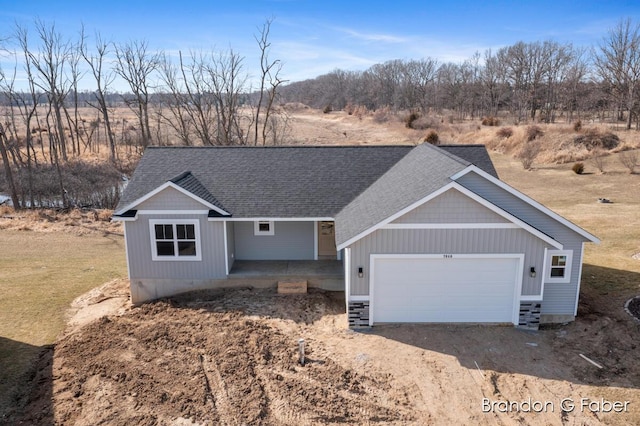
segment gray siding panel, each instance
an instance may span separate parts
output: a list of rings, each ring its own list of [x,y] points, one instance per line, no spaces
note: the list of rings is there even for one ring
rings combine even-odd
[[[142,279],[165,279],[188,280],[200,280],[222,278],[226,277],[224,245],[224,222],[209,222],[206,215],[139,215],[138,220],[125,222],[128,248],[129,266],[131,280]],[[149,219],[199,219],[202,261],[152,261],[151,239],[149,225]]]
[[[570,229],[553,218],[533,207],[524,201],[485,179],[472,172],[458,179],[457,182],[499,207],[565,245],[574,242],[581,242],[586,239]]]
[[[535,266],[537,271],[542,271],[544,259],[544,250],[548,245],[543,241],[523,229],[447,229],[427,230],[413,229],[409,230],[389,229],[381,229],[365,237],[352,245],[351,256],[350,287],[352,296],[364,296],[369,295],[369,264],[371,254],[458,254],[505,253],[514,254],[525,253],[522,295],[539,295],[542,281],[540,273],[536,278],[531,278],[528,272],[530,266]],[[359,278],[357,272],[359,267],[364,267],[364,278]]]
[[[275,222],[274,227],[275,231],[274,235],[254,235],[254,221],[239,221],[234,223],[235,232],[235,245],[236,259],[241,260],[314,260],[314,222],[293,221],[281,222]]]
[[[451,189],[400,217],[391,223],[505,223],[507,220],[479,203],[471,199],[465,195],[454,189]]]
[[[169,187],[135,207],[136,209],[141,210],[206,210],[209,208],[190,197],[173,188]]]
[[[582,264],[581,253],[582,244],[586,239],[569,228],[501,188],[472,172],[461,177],[457,182],[532,226],[550,236],[562,244],[564,249],[573,251],[573,263],[570,283],[560,284],[556,283],[545,284],[544,295],[542,306],[542,314],[573,314],[575,310],[577,290],[580,284],[578,281],[580,269]]]
[[[573,255],[571,271],[571,281],[568,283],[545,283],[543,300],[541,313],[548,315],[575,315],[576,297],[579,285],[578,279],[580,272],[582,261],[581,257],[582,251],[582,243],[575,244],[577,243],[565,244],[565,250],[573,250]]]

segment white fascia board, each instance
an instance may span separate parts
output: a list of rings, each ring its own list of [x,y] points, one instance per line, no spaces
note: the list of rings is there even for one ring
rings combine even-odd
[[[508,221],[526,230],[547,243],[559,249],[563,248],[562,244],[552,238],[529,225],[485,199],[476,194],[454,181],[446,185],[412,204],[386,219],[357,235],[344,243],[340,244],[337,248],[339,250],[349,246],[364,237],[381,228],[388,226],[391,222],[412,210],[426,203],[450,189],[454,189],[460,192],[504,218]]]
[[[298,222],[305,221],[303,222],[326,221],[334,221],[334,218],[330,217],[251,217],[247,218],[221,217],[213,217],[207,219],[210,221],[220,221],[243,222],[270,221],[271,222]]]
[[[111,218],[112,221],[115,222],[129,222],[136,221],[138,217],[137,218],[137,213],[135,216],[131,217],[121,217],[117,216],[114,214]]]
[[[222,215],[229,216],[229,213],[212,204],[190,192],[170,181],[169,181],[134,201],[114,214],[121,214],[131,209],[147,200],[168,188],[172,188],[200,203],[207,207],[209,210],[213,210]]]
[[[373,226],[367,229],[343,243],[337,246],[337,250],[341,250],[347,247],[366,236],[387,225],[391,222],[405,214],[452,188],[455,182],[451,182],[421,199],[408,206]]]
[[[474,165],[471,165],[450,177],[452,180],[456,180],[470,172],[474,172],[480,176],[486,179],[518,198],[574,231],[588,240],[597,244],[600,244],[600,239],[563,217],[548,208],[507,184]]]

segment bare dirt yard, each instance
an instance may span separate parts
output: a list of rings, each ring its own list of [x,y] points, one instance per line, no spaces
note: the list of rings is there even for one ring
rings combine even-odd
[[[9,410],[0,421],[7,424],[278,425],[349,424],[442,425],[635,425],[640,424],[640,324],[624,311],[624,302],[640,293],[640,261],[632,257],[640,251],[639,176],[626,173],[610,159],[606,174],[596,172],[588,163],[585,175],[573,175],[570,165],[536,164],[532,171],[524,171],[518,161],[504,154],[491,154],[502,179],[599,236],[604,242],[587,246],[577,321],[529,332],[509,327],[466,325],[390,325],[355,331],[348,329],[343,295],[311,289],[308,295],[277,295],[274,289],[239,289],[196,292],[135,307],[129,305],[126,279],[115,279],[76,298],[69,308],[67,326],[53,345],[44,347]],[[416,137],[397,122],[386,132],[358,133],[358,118],[339,113],[326,117],[309,112],[298,117],[304,133],[335,140],[341,134],[346,143],[412,142]],[[298,363],[298,339],[306,343],[306,365]],[[112,223],[94,222],[83,228],[104,226],[113,235]],[[24,238],[45,232],[30,224]],[[4,228],[17,233],[22,225],[14,220]],[[47,222],[47,233],[55,241],[54,225]],[[598,196],[612,199],[612,204],[597,203]]]
[[[388,325],[360,331],[347,330],[343,299],[339,294],[312,290],[308,295],[278,295],[274,290],[236,289],[200,292],[127,309],[123,314],[104,316],[85,325],[75,321],[60,340],[39,359],[33,392],[23,401],[26,405],[21,422],[44,424],[263,424],[268,425],[341,424],[513,424],[556,425],[637,424],[640,417],[640,369],[636,360],[638,326],[621,315],[596,312],[585,304],[578,322],[532,333],[509,327],[434,325]],[[122,282],[116,281],[82,300],[89,306],[100,304],[100,298],[122,294]],[[602,401],[629,401],[624,413],[602,412],[611,408]],[[299,365],[297,341],[305,338],[306,364]],[[505,412],[500,401],[517,401],[522,412]],[[602,370],[579,357],[580,352],[602,364]]]

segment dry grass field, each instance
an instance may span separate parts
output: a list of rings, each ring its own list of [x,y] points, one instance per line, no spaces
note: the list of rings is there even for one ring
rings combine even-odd
[[[269,291],[247,290],[204,292],[130,308],[122,296],[124,281],[114,281],[85,295],[87,291],[126,273],[122,240],[118,226],[74,212],[75,217],[19,216],[4,210],[0,216],[0,340],[0,422],[79,424],[433,424],[640,425],[640,366],[637,362],[640,327],[623,309],[624,301],[640,293],[640,261],[632,257],[640,251],[640,174],[631,174],[617,161],[618,151],[607,156],[603,174],[587,159],[583,175],[572,173],[571,166],[586,153],[576,151],[572,161],[555,165],[556,147],[575,133],[569,126],[545,126],[541,142],[546,147],[528,172],[514,156],[518,151],[518,141],[505,141],[496,136],[497,128],[439,122],[437,129],[442,143],[481,142],[498,150],[491,153],[501,179],[603,239],[601,245],[587,245],[579,315],[574,323],[546,328],[534,333],[503,327],[404,325],[377,327],[367,332],[347,331],[343,301],[328,293],[313,292],[306,296],[278,296]],[[399,119],[378,123],[373,117],[303,110],[292,115],[292,143],[375,144],[418,143],[426,132],[407,128]],[[482,413],[482,399],[523,401],[528,398],[554,404],[545,412]],[[625,413],[604,413],[580,407],[581,399],[630,402]],[[304,367],[296,364],[296,340],[302,336],[307,340],[309,363]],[[620,139],[629,147],[637,147],[637,132],[620,132]],[[578,404],[573,411],[559,405],[565,397]],[[578,356],[585,354],[605,367],[600,370]],[[14,397],[11,386],[22,383]],[[599,203],[597,198],[608,198],[612,203]],[[71,315],[66,311],[77,296]]]

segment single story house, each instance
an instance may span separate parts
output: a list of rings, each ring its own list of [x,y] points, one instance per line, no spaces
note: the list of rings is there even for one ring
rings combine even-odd
[[[134,304],[191,290],[231,285],[234,268],[279,261],[336,262],[340,265],[340,290],[344,290],[350,327],[392,322],[430,322],[509,323],[536,328],[539,322],[565,322],[575,319],[579,296],[584,242],[600,242],[593,235],[499,180],[484,145],[422,145],[414,146],[180,147],[151,147],[147,148],[115,211],[114,220],[123,220],[132,300]]]

